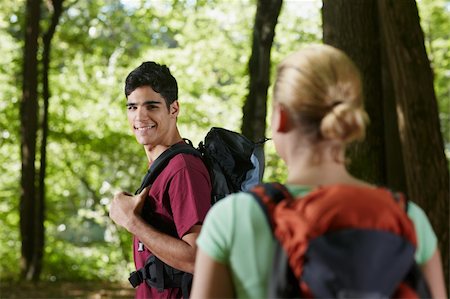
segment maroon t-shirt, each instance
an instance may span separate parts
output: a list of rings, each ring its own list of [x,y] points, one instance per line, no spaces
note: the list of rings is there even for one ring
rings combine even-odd
[[[155,180],[150,190],[148,199],[150,208],[143,217],[155,228],[167,234],[181,239],[194,225],[202,223],[210,207],[211,189],[211,185],[208,171],[200,158],[194,156],[189,154],[178,154],[170,160],[168,164]],[[182,292],[180,288],[170,289],[166,289],[160,294],[156,288],[151,288],[144,282],[136,289],[136,298],[182,298]],[[139,241],[137,237],[134,237],[133,244],[134,260],[136,269],[142,268],[151,253],[145,246],[139,250]]]

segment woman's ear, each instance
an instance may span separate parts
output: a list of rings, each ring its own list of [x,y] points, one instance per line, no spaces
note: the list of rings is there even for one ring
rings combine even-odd
[[[276,105],[274,113],[277,113],[276,120],[276,128],[277,132],[284,133],[288,132],[290,130],[291,126],[290,116],[289,112],[285,106],[281,104],[277,104],[279,105]]]

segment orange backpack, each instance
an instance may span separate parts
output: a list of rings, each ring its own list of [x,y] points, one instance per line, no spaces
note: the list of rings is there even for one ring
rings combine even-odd
[[[406,214],[407,202],[402,194],[395,194],[386,189],[343,185],[339,185],[317,188],[305,196],[295,199],[283,185],[277,183],[257,185],[251,192],[263,209],[278,242],[278,248],[274,259],[273,274],[269,284],[268,298],[290,298],[294,297],[311,298],[411,298],[430,297],[429,292],[421,273],[415,262],[414,257],[417,242],[414,225]]]

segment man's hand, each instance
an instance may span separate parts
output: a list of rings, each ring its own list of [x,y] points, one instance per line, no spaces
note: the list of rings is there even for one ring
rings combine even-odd
[[[129,231],[132,224],[136,218],[140,217],[143,207],[144,203],[149,191],[149,187],[147,187],[142,190],[140,194],[134,196],[126,192],[122,192],[116,193],[114,197],[110,207],[109,216],[116,224],[121,226]]]

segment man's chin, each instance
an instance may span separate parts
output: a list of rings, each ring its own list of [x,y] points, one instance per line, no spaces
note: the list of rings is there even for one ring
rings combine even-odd
[[[146,138],[136,137],[137,142],[142,145],[145,146],[150,146],[152,145],[151,141]]]

